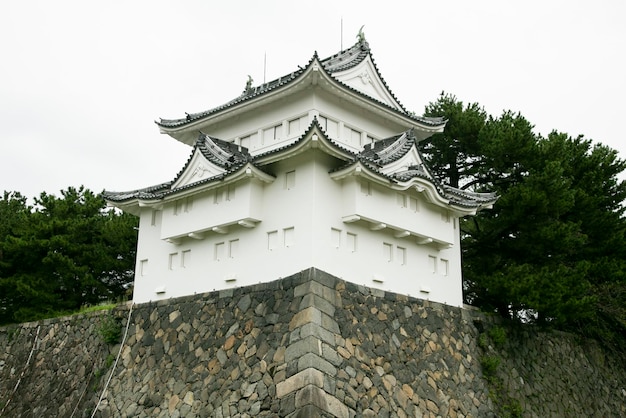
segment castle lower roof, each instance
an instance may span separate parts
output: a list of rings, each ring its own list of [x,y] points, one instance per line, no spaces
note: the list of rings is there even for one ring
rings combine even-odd
[[[311,147],[315,147],[345,162],[345,164],[329,173],[352,172],[357,165],[367,170],[370,176],[374,176],[387,182],[392,188],[427,187],[433,190],[431,194],[438,201],[463,210],[477,210],[483,207],[489,207],[498,199],[495,193],[477,193],[445,185],[429,169],[424,163],[417,145],[418,141],[411,130],[375,142],[367,146],[359,153],[352,152],[329,138],[321,127],[315,118],[306,132],[293,142],[270,151],[253,156],[248,152],[247,148],[200,133],[190,157],[183,168],[172,181],[145,188],[127,192],[104,192],[105,199],[112,203],[123,204],[133,201],[159,201],[170,195],[226,180],[246,167],[254,170],[261,175],[272,176],[264,172],[264,165],[287,158]],[[214,175],[197,181],[181,183],[180,179],[188,169],[197,152],[216,167],[220,168]]]

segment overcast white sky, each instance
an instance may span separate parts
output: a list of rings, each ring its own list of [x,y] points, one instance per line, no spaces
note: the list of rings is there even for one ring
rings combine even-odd
[[[621,158],[626,158],[626,145],[622,124],[626,110],[626,2],[617,0],[579,1],[476,1],[454,0],[432,1],[329,1],[301,2],[272,0],[256,1],[54,1],[4,0],[0,6],[0,190],[17,190],[31,198],[43,191],[57,194],[61,188],[84,185],[96,192],[130,190],[171,180],[186,161],[191,149],[160,133],[153,121],[160,117],[175,118],[217,106],[241,94],[249,73],[257,85],[263,81],[264,53],[267,57],[266,76],[267,82],[305,65],[316,50],[322,58],[338,52],[342,46],[341,23],[343,18],[343,48],[352,45],[362,24],[380,72],[401,103],[418,114],[444,90],[466,103],[477,102],[496,117],[505,109],[521,112],[544,135],[554,129],[577,137],[578,133],[619,150]]]

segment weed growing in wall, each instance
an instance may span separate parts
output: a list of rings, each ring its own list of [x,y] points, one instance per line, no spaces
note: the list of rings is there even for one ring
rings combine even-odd
[[[117,319],[112,315],[108,315],[103,318],[99,329],[99,333],[107,344],[115,344],[119,342],[121,335],[121,325]]]
[[[523,410],[519,401],[509,396],[504,387],[504,383],[502,379],[498,374],[498,369],[501,363],[501,357],[493,348],[503,349],[507,341],[507,331],[503,326],[496,325],[485,331],[482,324],[476,324],[480,332],[477,343],[482,352],[480,360],[483,376],[488,384],[490,392],[489,395],[494,404],[499,408],[501,417],[506,418],[521,418]]]
[[[16,327],[12,327],[7,330],[7,339],[8,343],[11,343],[14,339],[18,337],[20,333],[20,328]]]

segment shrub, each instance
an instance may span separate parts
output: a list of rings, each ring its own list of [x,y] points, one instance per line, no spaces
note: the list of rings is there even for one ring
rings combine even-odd
[[[115,344],[119,342],[121,335],[121,326],[118,320],[112,315],[107,315],[102,321],[99,330],[99,332],[103,339],[107,344]]]

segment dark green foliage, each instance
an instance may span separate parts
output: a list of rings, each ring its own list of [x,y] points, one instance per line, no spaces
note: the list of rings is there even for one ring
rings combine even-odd
[[[121,324],[115,317],[111,315],[107,315],[102,321],[99,328],[99,332],[103,339],[107,344],[115,344],[120,341],[121,333]]]
[[[494,378],[496,374],[497,369],[501,361],[499,357],[495,356],[483,356],[480,361],[481,363],[483,374],[488,380]]]
[[[35,320],[61,313],[76,311],[82,306],[97,304],[104,300],[116,300],[123,296],[126,288],[132,282],[136,244],[136,231],[137,219],[130,215],[107,210],[104,200],[83,187],[71,188],[61,191],[61,198],[43,192],[36,200],[34,207],[27,205],[26,199],[18,193],[5,192],[0,202],[0,293],[0,324]]]
[[[507,329],[505,326],[495,325],[491,327],[485,332],[481,324],[478,328],[480,332],[478,340],[478,345],[481,349],[480,361],[483,377],[487,381],[489,388],[489,396],[500,412],[500,416],[510,418],[517,418],[522,417],[523,411],[520,402],[511,396],[506,387],[499,371],[502,360],[499,354],[493,347],[502,349],[507,340]]]
[[[507,339],[507,333],[505,328],[500,326],[495,326],[490,329],[488,333],[491,340],[496,347],[502,347],[505,343]]]
[[[461,221],[465,297],[467,302],[523,322],[535,322],[595,335],[606,341],[626,334],[626,226],[623,203],[626,196],[626,184],[617,177],[626,167],[614,150],[581,137],[573,138],[564,133],[552,132],[545,138],[535,134],[532,125],[519,114],[505,112],[499,117],[487,116],[478,104],[464,105],[453,96],[444,95],[426,108],[426,116],[445,116],[449,121],[444,133],[436,135],[422,149],[426,159],[454,185],[471,190],[496,192],[500,197],[494,208]]]

